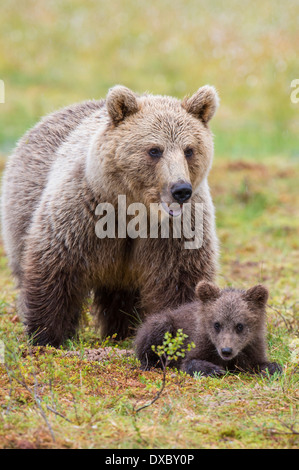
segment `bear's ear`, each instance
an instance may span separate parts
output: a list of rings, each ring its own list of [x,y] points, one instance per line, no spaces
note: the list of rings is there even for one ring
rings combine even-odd
[[[258,306],[263,307],[266,305],[268,298],[269,294],[268,289],[264,286],[260,284],[257,285],[249,289],[245,292],[243,296],[246,301],[250,303],[252,302],[253,303]]]
[[[189,113],[190,113],[207,124],[214,115],[219,104],[219,98],[216,89],[211,86],[207,85],[198,89],[198,91],[189,98],[185,98],[182,103],[182,107]]]
[[[114,124],[116,125],[123,121],[126,117],[135,113],[139,110],[137,99],[135,94],[129,89],[121,85],[117,85],[110,89],[107,96],[106,101],[106,105],[110,116]]]
[[[202,302],[206,302],[215,300],[220,297],[221,293],[221,291],[219,287],[218,287],[214,284],[210,282],[205,281],[201,281],[196,285],[195,289],[195,293],[196,297],[200,299]]]

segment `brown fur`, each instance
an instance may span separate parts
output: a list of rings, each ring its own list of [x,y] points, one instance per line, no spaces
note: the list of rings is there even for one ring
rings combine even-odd
[[[122,86],[117,86],[108,92],[106,100],[88,102],[68,107],[45,118],[22,138],[8,163],[3,182],[2,215],[3,236],[11,268],[20,288],[19,311],[23,317],[29,334],[34,335],[36,343],[58,345],[76,332],[84,301],[90,292],[94,292],[93,312],[98,316],[103,336],[118,333],[118,339],[128,335],[131,315],[138,309],[142,315],[168,307],[174,307],[193,299],[195,285],[200,279],[213,280],[217,266],[217,242],[214,223],[214,211],[207,180],[213,154],[212,136],[207,124],[218,104],[217,95],[212,87],[206,86],[182,103],[175,98],[149,95],[139,96]],[[191,183],[193,191],[191,201],[204,203],[203,246],[195,250],[184,249],[184,239],[116,238],[99,239],[95,233],[95,225],[98,219],[94,212],[99,203],[108,202],[117,207],[118,194],[126,195],[127,203],[142,202],[148,207],[151,202],[172,202],[171,186],[179,181]],[[153,146],[163,149],[163,157],[157,160],[150,157],[148,152]],[[194,148],[194,155],[187,161],[183,151],[188,147]]]
[[[186,352],[184,358],[179,357],[177,361],[172,360],[169,365],[183,370],[192,375],[196,372],[206,375],[221,374],[225,373],[225,369],[234,372],[243,371],[262,372],[266,369],[272,374],[277,371],[281,373],[281,368],[278,364],[269,362],[266,355],[265,334],[265,308],[268,296],[268,292],[264,286],[258,285],[246,291],[237,290],[232,288],[221,290],[217,286],[202,280],[196,287],[197,300],[191,303],[185,304],[174,310],[168,310],[148,316],[143,325],[138,329],[135,341],[136,352],[143,369],[162,366],[157,354],[152,350],[151,345],[162,345],[166,331],[175,336],[179,328],[187,335],[184,346],[191,342],[195,342],[195,348]],[[231,351],[228,357],[224,356],[228,351],[229,347]]]

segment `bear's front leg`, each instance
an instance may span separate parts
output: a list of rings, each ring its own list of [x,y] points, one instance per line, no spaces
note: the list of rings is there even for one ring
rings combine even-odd
[[[79,263],[75,265],[70,261],[68,266],[64,263],[69,261],[63,257],[57,256],[57,253],[47,253],[30,250],[27,254],[27,262],[25,266],[20,295],[20,313],[23,318],[28,333],[32,339],[33,343],[39,345],[44,345],[48,344],[57,347],[63,343],[66,339],[72,337],[75,333],[78,326],[80,314],[83,306],[84,299],[88,291],[83,278],[80,274],[80,267]]]
[[[186,372],[193,377],[194,373],[200,373],[205,376],[219,375],[223,375],[226,373],[224,369],[210,362],[202,360],[194,359],[190,359],[192,360],[186,360],[182,365],[182,370]]]
[[[123,340],[131,334],[137,326],[139,321],[139,315],[143,314],[138,310],[139,294],[137,290],[111,289],[103,287],[95,289],[92,312],[97,318],[98,324],[100,327],[102,337],[112,336],[117,333],[116,340]]]
[[[262,363],[257,366],[256,369],[257,372],[262,374],[263,375],[268,375],[266,374],[272,375],[277,372],[277,373],[281,374],[282,372],[282,367],[278,364],[275,362],[264,362],[266,363]]]

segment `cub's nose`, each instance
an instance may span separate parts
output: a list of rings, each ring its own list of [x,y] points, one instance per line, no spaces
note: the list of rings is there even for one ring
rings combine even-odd
[[[226,348],[222,348],[221,351],[221,352],[224,357],[228,357],[231,356],[232,352],[232,348],[228,347],[224,347]]]
[[[192,187],[190,183],[177,183],[173,185],[171,189],[171,193],[173,197],[177,202],[181,204],[187,201],[191,197],[192,193]]]

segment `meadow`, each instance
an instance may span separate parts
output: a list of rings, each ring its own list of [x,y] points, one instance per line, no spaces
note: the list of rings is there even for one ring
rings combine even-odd
[[[181,98],[207,83],[215,86],[220,94],[221,105],[211,124],[215,139],[215,157],[209,180],[216,211],[217,230],[220,243],[219,285],[246,288],[260,282],[269,288],[267,340],[270,358],[283,366],[282,376],[267,377],[228,374],[221,378],[192,378],[172,370],[167,371],[163,392],[156,402],[137,412],[138,408],[150,402],[163,385],[162,371],[142,372],[131,349],[132,339],[118,343],[117,338],[101,339],[87,308],[78,336],[59,349],[31,347],[16,312],[17,294],[1,241],[0,246],[0,338],[4,343],[5,362],[0,363],[0,448],[17,448],[190,449],[203,448],[294,449],[298,447],[298,413],[299,305],[298,292],[299,270],[299,104],[291,101],[291,81],[298,78],[299,2],[237,1],[130,0],[110,2],[86,0],[38,1],[3,0],[0,7],[0,78],[5,84],[5,102],[0,104],[0,160],[2,172],[7,157],[22,134],[44,115],[73,102],[105,96],[111,86],[119,82],[138,92],[173,95]]]

